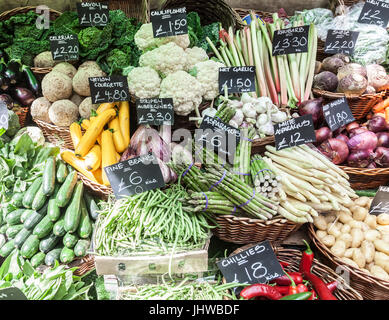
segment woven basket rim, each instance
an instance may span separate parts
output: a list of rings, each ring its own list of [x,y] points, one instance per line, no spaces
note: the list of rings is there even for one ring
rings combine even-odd
[[[38,123],[37,124],[50,130],[63,132],[65,133],[70,132],[69,129],[69,127],[63,127],[59,126],[49,123],[46,122],[35,118],[33,118],[34,122]]]
[[[294,225],[302,225],[291,221],[285,218],[275,217],[271,219],[267,220],[263,220],[254,218],[246,217],[239,217],[232,215],[218,215],[214,218],[217,220],[226,220],[229,222],[236,222],[249,224],[254,225],[258,225],[262,227],[268,227],[275,224]]]
[[[343,93],[336,93],[328,91],[322,90],[316,88],[312,88],[312,92],[317,95],[330,99],[337,99],[347,97],[345,98],[353,100],[360,99],[358,100],[365,99],[376,99],[385,96],[386,92],[386,90],[381,91],[373,94],[351,95],[347,95]]]
[[[389,168],[358,168],[346,166],[338,166],[348,174],[363,175],[368,175],[372,176],[379,175],[389,175]]]
[[[338,266],[341,266],[351,273],[355,276],[361,279],[361,280],[369,282],[379,286],[389,291],[389,282],[373,276],[369,274],[358,268],[356,268],[342,261],[338,258],[332,254],[332,253],[316,235],[313,224],[309,224],[308,229],[310,237],[322,254],[323,254],[333,263]]]

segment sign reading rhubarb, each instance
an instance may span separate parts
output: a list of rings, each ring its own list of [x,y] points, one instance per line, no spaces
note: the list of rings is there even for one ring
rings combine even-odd
[[[280,30],[276,30],[274,33],[273,42],[273,50],[272,54],[273,56],[289,54],[300,53],[308,52],[308,38],[309,30],[310,26],[299,26],[301,27],[288,28]]]

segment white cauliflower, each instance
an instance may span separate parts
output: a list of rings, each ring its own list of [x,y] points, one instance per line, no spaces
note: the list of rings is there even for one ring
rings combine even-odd
[[[201,48],[197,47],[192,47],[194,48],[188,48],[184,51],[187,55],[187,60],[186,71],[190,71],[195,65],[195,64],[200,62],[207,61],[209,58],[205,50]]]
[[[169,43],[162,46],[151,51],[146,52],[140,57],[139,64],[142,68],[147,66],[159,72],[165,76],[169,74],[173,73],[177,71],[184,70],[186,65],[186,55],[184,49],[183,49],[174,43]]]
[[[160,88],[161,80],[157,72],[153,69],[149,67],[138,67],[131,70],[127,77],[129,89],[130,93],[134,95],[139,98],[153,98],[158,96],[160,92]]]
[[[188,34],[170,37],[154,38],[153,33],[152,26],[151,22],[147,24],[143,24],[137,32],[134,37],[135,43],[140,50],[145,51],[156,48],[164,44],[171,42],[175,43],[182,48],[185,49],[189,46],[190,42]]]
[[[219,74],[219,68],[226,66],[222,63],[212,60],[196,63],[193,70],[197,80],[200,82],[202,89],[202,95],[205,100],[212,100],[219,95],[219,84],[218,80]]]
[[[164,79],[162,80],[160,89],[161,89],[159,98],[173,98],[174,108],[175,113],[181,116],[185,116],[189,114],[199,106],[202,101],[202,91],[201,84],[191,75],[184,71],[177,71],[177,72],[170,74]]]

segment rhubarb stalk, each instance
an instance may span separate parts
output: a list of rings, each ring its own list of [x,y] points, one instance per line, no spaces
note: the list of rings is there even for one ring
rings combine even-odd
[[[317,30],[314,24],[311,24],[310,29],[311,32],[312,30],[311,42],[312,40],[312,49],[311,47],[312,54],[310,63],[309,67],[309,71],[307,80],[306,89],[304,96],[304,101],[309,99],[311,92],[313,81],[315,66],[316,61],[317,43]]]

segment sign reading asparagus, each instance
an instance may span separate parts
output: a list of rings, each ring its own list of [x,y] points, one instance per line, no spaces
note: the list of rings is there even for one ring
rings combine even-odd
[[[53,60],[65,61],[78,60],[79,58],[79,45],[78,36],[74,34],[69,34],[65,35],[58,35],[50,36],[49,41],[50,39],[50,47],[53,58]]]
[[[269,241],[266,240],[239,253],[217,262],[218,267],[221,271],[227,282],[232,283],[248,284],[265,283],[284,275],[283,269],[278,261],[276,256],[270,245]],[[241,288],[234,288],[235,293],[238,294],[241,290]]]
[[[368,24],[374,24],[386,28],[388,24],[389,20],[389,3],[381,1],[375,0],[366,0],[359,17],[358,22]]]
[[[8,109],[5,103],[0,101],[0,136],[4,134],[8,128],[9,119],[8,110]]]
[[[275,142],[277,151],[287,148],[300,145],[305,144],[316,141],[316,137],[314,127],[312,115],[308,114],[300,117],[291,119],[281,123],[274,125],[275,137]]]
[[[149,99],[136,99],[137,112],[138,124],[161,125],[165,124],[170,125],[174,125],[174,119],[173,98],[153,98]]]
[[[349,124],[355,120],[350,109],[346,98],[342,98],[331,102],[328,104],[323,106],[323,112],[327,123],[332,132],[345,125]]]
[[[158,163],[158,160],[152,152],[148,154],[133,158],[104,168],[112,188],[117,199],[135,194],[143,193],[143,192],[166,186]]]
[[[223,95],[225,86],[227,86],[228,93],[236,93],[251,92],[255,92],[256,88],[255,87],[255,66],[248,66],[244,67],[225,67],[219,68],[219,92]]]
[[[378,191],[375,196],[371,204],[370,208],[369,213],[373,215],[380,215],[380,214],[389,212],[389,187],[387,186],[380,186]]]
[[[106,77],[93,77],[89,78],[89,83],[91,92],[92,104],[98,104],[106,102],[113,102],[128,101],[130,96],[128,86],[127,78],[124,76],[110,76]]]
[[[308,44],[309,26],[299,26],[301,27],[290,28],[279,30],[274,31],[273,44],[273,50],[272,54],[273,56],[289,54],[300,53],[308,52]]]
[[[160,10],[151,11],[150,15],[150,19],[152,24],[154,38],[166,37],[173,36],[183,35],[188,33],[187,18],[186,7],[180,8]]]
[[[79,23],[82,26],[106,26],[109,20],[109,13],[108,2],[82,2],[76,4],[78,13]]]
[[[330,29],[328,31],[325,46],[325,53],[330,54],[343,53],[348,55],[352,55],[354,51],[355,47],[359,34],[360,33],[356,31],[342,30],[336,30]]]

